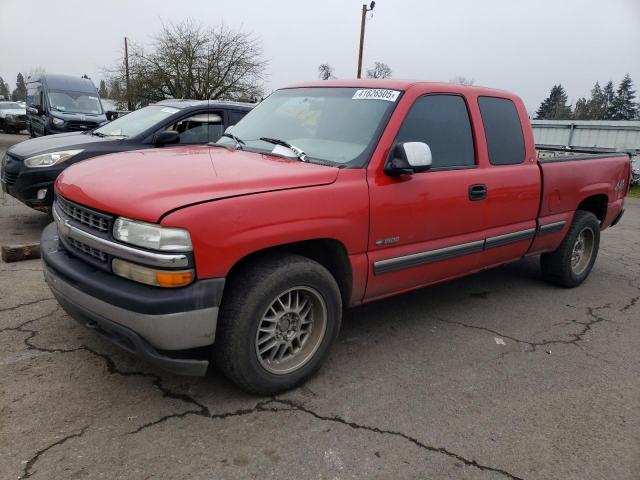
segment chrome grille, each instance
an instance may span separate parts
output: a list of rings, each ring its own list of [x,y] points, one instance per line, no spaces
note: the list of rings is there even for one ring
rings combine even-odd
[[[69,201],[61,197],[57,197],[56,202],[61,211],[70,218],[86,226],[104,233],[109,232],[111,220],[110,216],[97,212]]]
[[[66,238],[66,240],[70,245],[84,253],[93,257],[106,264],[108,260],[108,255],[100,250],[94,248],[76,240],[72,238]]]

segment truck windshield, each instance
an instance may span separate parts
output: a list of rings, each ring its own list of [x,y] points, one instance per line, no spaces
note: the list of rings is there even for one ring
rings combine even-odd
[[[276,139],[295,146],[306,153],[306,161],[358,167],[366,164],[377,139],[394,107],[400,92],[393,90],[323,87],[307,87],[279,90],[268,97],[232,128],[233,135],[243,142],[242,149],[282,154],[288,149],[260,138]],[[224,145],[236,145],[236,140],[227,136],[222,138],[216,143]],[[296,158],[295,152],[291,152],[290,156]]]
[[[68,113],[75,113],[101,115],[103,112],[100,101],[98,96],[94,94],[86,92],[52,90],[48,90],[48,95],[50,106],[53,110]]]
[[[112,136],[131,137],[136,136],[154,126],[166,118],[180,111],[180,109],[158,105],[151,105],[129,113],[122,117],[118,118],[95,130],[94,133],[100,136]]]

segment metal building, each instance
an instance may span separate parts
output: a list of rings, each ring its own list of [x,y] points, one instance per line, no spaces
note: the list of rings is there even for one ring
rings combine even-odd
[[[566,149],[566,151],[583,149],[604,152],[623,152],[632,154],[632,163],[636,178],[640,177],[640,121],[617,121],[543,120],[531,120],[536,145],[542,148]]]

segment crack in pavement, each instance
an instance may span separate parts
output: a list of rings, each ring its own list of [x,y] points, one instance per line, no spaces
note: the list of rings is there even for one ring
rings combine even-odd
[[[632,297],[628,303],[622,307],[621,307],[619,311],[623,313],[634,307],[640,300],[640,295],[639,295],[635,297]]]
[[[89,425],[85,425],[79,432],[67,435],[61,439],[56,441],[44,448],[36,452],[26,463],[24,467],[22,475],[17,480],[23,480],[32,476],[37,471],[32,471],[33,467],[40,457],[48,451],[56,446],[61,445],[70,440],[76,438],[83,436],[87,429],[88,429]]]
[[[45,318],[54,314],[60,308],[56,306],[56,310],[35,319],[30,320],[16,327],[10,327],[11,330],[29,334],[23,341],[28,350],[34,350],[46,353],[71,353],[81,351],[87,352],[102,359],[105,363],[109,374],[124,376],[138,376],[152,380],[152,385],[160,390],[162,397],[179,400],[198,407],[187,411],[166,415],[152,422],[143,425],[128,434],[134,434],[172,419],[180,419],[193,415],[213,419],[223,419],[265,412],[276,413],[287,411],[298,411],[312,416],[322,421],[327,421],[341,424],[357,430],[365,430],[377,434],[394,436],[406,440],[424,450],[444,455],[457,460],[466,465],[485,471],[495,472],[513,480],[522,480],[521,478],[502,469],[485,465],[442,447],[436,447],[428,445],[413,437],[401,432],[357,423],[346,420],[338,416],[324,416],[292,400],[278,399],[271,399],[257,403],[254,407],[241,409],[230,412],[212,414],[207,406],[186,393],[174,392],[163,385],[161,376],[155,374],[135,371],[129,372],[119,370],[112,358],[85,345],[71,348],[48,348],[35,345],[32,340],[38,335],[39,331],[26,327],[31,323]],[[19,480],[27,478],[32,475],[32,469],[34,465],[42,455],[55,446],[63,443],[72,438],[83,436],[88,426],[79,433],[70,435],[37,452],[26,464],[23,474]]]
[[[577,324],[582,326],[581,332],[568,334],[574,338],[567,340],[562,340],[558,339],[544,340],[538,342],[526,340],[511,336],[490,328],[481,326],[467,324],[453,320],[446,320],[440,317],[435,317],[437,321],[467,328],[485,331],[513,341],[517,343],[524,344],[530,347],[529,352],[535,352],[540,347],[562,344],[565,345],[573,345],[584,351],[579,344],[587,333],[592,330],[593,325],[603,322],[609,322],[609,320],[594,313],[599,310],[610,308],[611,304],[604,304],[606,305],[594,307],[587,307],[587,313],[592,319],[588,321],[571,320],[569,323]]]
[[[28,332],[23,329],[25,326],[53,315],[55,313],[60,309],[60,305],[56,305],[56,307],[52,311],[35,318],[26,321],[16,326],[10,327],[6,327],[0,328],[0,333],[7,331],[16,331],[26,333]]]
[[[118,369],[113,359],[107,355],[99,352],[86,345],[82,345],[71,348],[49,348],[39,346],[33,343],[33,339],[39,334],[38,330],[26,327],[30,324],[48,317],[54,314],[61,308],[58,304],[53,311],[33,319],[26,321],[15,327],[8,327],[0,329],[0,333],[7,331],[17,331],[28,335],[22,340],[27,349],[44,353],[72,353],[82,351],[87,352],[103,360],[110,375],[118,375],[126,377],[137,376],[150,379],[152,385],[162,393],[162,397],[182,401],[197,407],[197,409],[188,410],[185,412],[168,415],[150,424],[156,424],[171,418],[180,418],[192,414],[196,414],[207,417],[211,417],[211,412],[207,406],[201,403],[191,396],[185,393],[175,392],[164,386],[162,379],[159,375],[151,373],[136,371],[123,371]]]
[[[56,300],[55,299],[54,297],[44,297],[46,298],[38,299],[33,301],[22,303],[19,304],[11,307],[2,308],[0,309],[0,313],[18,310],[19,309],[28,306],[37,304],[46,301]]]
[[[259,402],[252,408],[243,408],[228,412],[206,415],[199,412],[185,412],[175,415],[168,415],[156,421],[140,426],[135,430],[128,433],[131,435],[136,434],[143,430],[164,422],[172,418],[183,418],[192,414],[209,418],[214,420],[245,416],[253,414],[266,413],[297,412],[304,413],[322,421],[341,424],[355,430],[363,430],[382,435],[394,436],[405,440],[424,450],[434,453],[445,455],[466,465],[485,471],[497,473],[513,480],[522,480],[522,478],[503,469],[482,464],[474,459],[469,459],[444,447],[437,447],[428,445],[414,437],[401,432],[358,423],[346,420],[338,416],[328,416],[320,414],[299,403],[292,400],[273,398]]]

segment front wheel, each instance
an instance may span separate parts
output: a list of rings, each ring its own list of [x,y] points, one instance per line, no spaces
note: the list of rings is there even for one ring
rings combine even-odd
[[[331,274],[319,263],[299,255],[279,255],[261,260],[238,271],[231,280],[224,298],[213,352],[215,363],[229,379],[248,392],[265,395],[278,393],[292,388],[308,379],[323,363],[340,329],[342,303],[337,283]]]
[[[541,268],[545,280],[569,288],[578,286],[587,278],[595,262],[599,248],[600,234],[600,225],[598,219],[593,213],[584,211],[577,211],[568,233],[556,251],[541,255]]]

